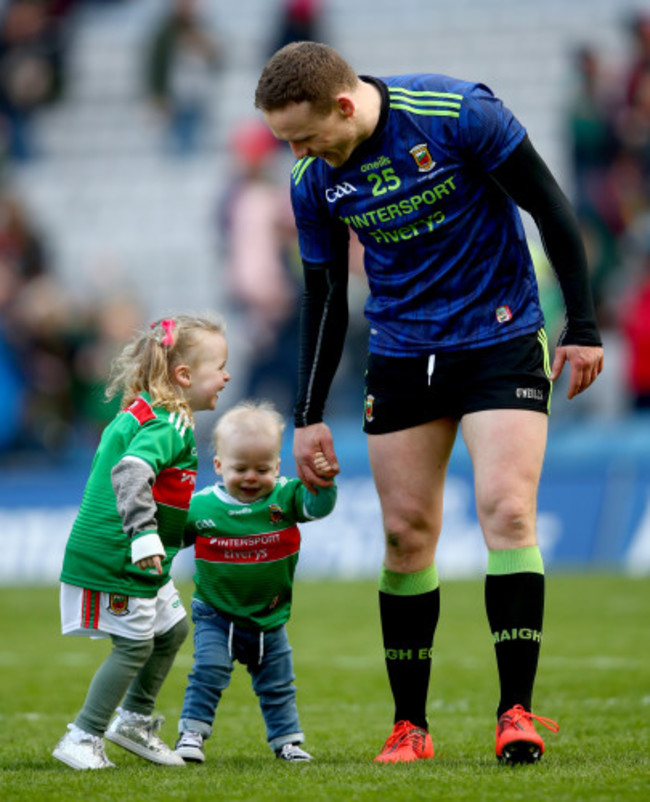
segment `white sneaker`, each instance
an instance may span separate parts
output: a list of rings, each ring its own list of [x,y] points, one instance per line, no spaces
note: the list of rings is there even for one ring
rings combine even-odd
[[[175,753],[179,755],[187,762],[196,762],[203,763],[206,759],[202,748],[204,739],[202,735],[195,731],[186,731],[180,734],[175,746]]]
[[[106,739],[149,761],[162,765],[171,766],[185,766],[185,762],[181,756],[174,753],[159,737],[157,733],[164,721],[162,716],[154,718],[118,708],[117,715],[111,723],[105,734]]]
[[[276,751],[276,757],[281,760],[292,762],[305,762],[310,761],[313,759],[311,755],[304,750],[297,744],[287,743]]]
[[[108,760],[105,753],[103,738],[85,732],[74,724],[68,724],[68,731],[59,741],[52,753],[53,757],[71,767],[78,770],[95,769],[101,769],[115,767],[115,764]]]

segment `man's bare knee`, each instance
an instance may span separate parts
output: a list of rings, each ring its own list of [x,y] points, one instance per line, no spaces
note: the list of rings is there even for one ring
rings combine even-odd
[[[432,563],[439,531],[423,521],[416,522],[400,520],[390,527],[386,527],[385,537],[386,543],[386,566],[392,570],[406,573],[424,568]]]
[[[511,496],[503,498],[488,506],[483,505],[479,510],[479,518],[488,547],[497,549],[516,548],[534,544],[536,540],[536,525],[535,504],[524,500]]]

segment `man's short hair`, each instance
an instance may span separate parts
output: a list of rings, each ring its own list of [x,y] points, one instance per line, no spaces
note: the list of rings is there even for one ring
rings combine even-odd
[[[255,93],[255,107],[265,112],[281,109],[292,103],[310,102],[317,113],[327,114],[332,110],[337,93],[343,90],[354,88],[358,81],[357,74],[344,58],[332,48],[325,44],[309,41],[302,41],[289,44],[277,51],[269,60],[262,71]]]

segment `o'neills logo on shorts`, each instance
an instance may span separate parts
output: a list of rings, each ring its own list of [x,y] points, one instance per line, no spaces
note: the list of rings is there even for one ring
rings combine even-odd
[[[128,602],[128,596],[123,594],[109,594],[109,602],[107,608],[112,615],[119,616],[124,616],[129,613]]]
[[[374,414],[373,409],[375,400],[373,395],[367,395],[365,399],[364,413],[366,421],[371,422],[374,418]]]

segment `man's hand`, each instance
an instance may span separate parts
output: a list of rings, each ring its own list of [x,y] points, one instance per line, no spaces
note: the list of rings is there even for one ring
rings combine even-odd
[[[554,359],[550,378],[553,382],[559,377],[566,362],[570,363],[570,374],[567,398],[571,399],[586,389],[592,384],[603,369],[603,347],[596,346],[566,345],[568,346],[558,346],[555,351]]]
[[[332,485],[332,478],[339,473],[339,466],[334,449],[331,431],[325,423],[321,422],[304,427],[296,428],[294,435],[294,447],[293,451],[298,475],[310,492],[315,493],[314,486],[327,487]]]

